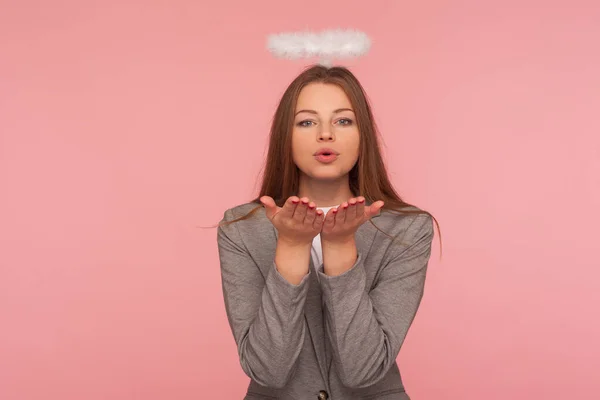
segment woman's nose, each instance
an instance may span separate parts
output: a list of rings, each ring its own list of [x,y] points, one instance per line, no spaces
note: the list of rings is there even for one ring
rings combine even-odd
[[[328,130],[326,131],[322,131],[320,134],[318,139],[322,141],[324,140],[328,141],[333,140],[333,134]]]

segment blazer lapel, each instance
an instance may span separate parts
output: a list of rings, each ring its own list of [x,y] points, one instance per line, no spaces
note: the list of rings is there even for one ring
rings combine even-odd
[[[305,306],[305,317],[314,348],[316,357],[322,377],[327,383],[327,372],[325,346],[325,333],[323,323],[323,311],[321,290],[316,273],[314,263],[311,255],[310,262],[310,266],[311,270],[309,286]]]

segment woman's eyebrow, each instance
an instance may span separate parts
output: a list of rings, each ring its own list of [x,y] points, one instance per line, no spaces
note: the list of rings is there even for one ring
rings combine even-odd
[[[316,114],[314,115],[319,114],[314,110],[307,109],[303,109],[298,111],[294,114],[296,115],[303,112],[307,113]],[[347,111],[354,112],[352,109],[348,108],[341,108],[333,111],[333,113],[338,113],[343,111]]]

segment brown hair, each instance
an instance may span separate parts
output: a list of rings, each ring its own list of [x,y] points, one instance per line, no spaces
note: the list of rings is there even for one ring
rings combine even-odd
[[[315,65],[309,67],[293,80],[284,93],[275,112],[270,131],[269,147],[263,174],[261,188],[257,197],[250,201],[258,205],[242,217],[221,223],[221,225],[228,224],[247,219],[263,206],[259,199],[263,196],[271,196],[280,208],[290,196],[297,196],[299,187],[299,171],[292,158],[292,133],[296,104],[301,90],[310,83],[321,83],[337,85],[346,93],[353,107],[360,136],[359,153],[358,161],[349,172],[349,187],[355,197],[362,196],[370,203],[380,200],[384,201],[383,210],[393,211],[402,214],[427,214],[434,220],[440,235],[440,256],[441,254],[441,234],[438,222],[432,214],[402,200],[391,184],[380,152],[379,135],[365,91],[359,81],[347,68],[339,66],[331,67]],[[389,237],[391,236],[384,232],[371,222],[377,229]]]

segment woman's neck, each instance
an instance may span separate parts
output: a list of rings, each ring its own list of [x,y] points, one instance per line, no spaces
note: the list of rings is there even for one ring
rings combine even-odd
[[[331,181],[321,180],[317,180],[306,177],[301,177],[299,184],[299,191],[297,195],[299,198],[306,197],[311,201],[316,203],[317,207],[329,207],[339,205],[353,197],[352,193],[349,187],[349,182],[348,175],[347,175],[337,180]]]

